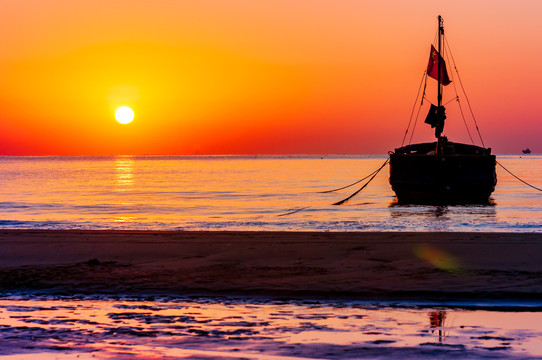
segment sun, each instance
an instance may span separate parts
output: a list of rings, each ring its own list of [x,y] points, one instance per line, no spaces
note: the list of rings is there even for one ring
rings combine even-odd
[[[118,122],[122,124],[127,124],[133,121],[134,117],[134,112],[130,107],[124,106],[122,106],[117,109],[115,113],[115,117]]]

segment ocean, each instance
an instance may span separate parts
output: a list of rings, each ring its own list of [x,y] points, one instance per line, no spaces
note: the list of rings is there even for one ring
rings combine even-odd
[[[472,299],[457,303],[444,298],[394,301],[369,301],[328,298],[287,299],[222,296],[93,294],[75,284],[72,292],[55,292],[37,287],[12,291],[0,290],[0,359],[215,359],[291,360],[386,358],[392,359],[415,358],[421,359],[448,358],[476,359],[489,358],[541,358],[542,313],[539,301],[501,302],[497,299]],[[291,231],[373,231],[539,232],[542,228],[542,194],[519,181],[497,166],[498,183],[489,206],[398,206],[388,182],[389,169],[385,167],[365,189],[343,206],[331,205],[355,192],[363,183],[336,192],[322,193],[357,181],[380,167],[386,159],[386,155],[324,156],[212,156],[0,157],[0,229],[240,230]],[[498,162],[524,180],[538,187],[542,186],[542,156],[500,155]],[[44,272],[45,268],[23,267],[30,271]],[[10,283],[29,280],[9,278]],[[7,267],[4,278],[13,272]]]
[[[490,204],[485,206],[399,206],[394,203],[394,195],[388,183],[389,167],[385,167],[366,188],[346,204],[338,206],[332,204],[348,196],[360,187],[364,182],[338,192],[320,193],[350,184],[364,177],[380,167],[386,159],[386,155],[318,156],[120,156],[102,157],[94,156],[0,157],[0,229],[123,229],[146,230],[253,230],[276,231],[472,231],[537,232],[542,230],[542,193],[523,184],[497,166],[498,183]],[[542,155],[500,155],[496,157],[502,165],[522,179],[542,188]]]

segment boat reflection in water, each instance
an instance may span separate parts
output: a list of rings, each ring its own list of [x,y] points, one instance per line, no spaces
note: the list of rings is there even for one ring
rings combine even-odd
[[[411,218],[414,222],[426,221],[430,222],[434,227],[441,227],[445,229],[464,222],[468,219],[475,219],[480,224],[496,222],[497,220],[496,207],[491,203],[488,205],[469,205],[451,206],[413,205],[403,205],[396,202],[389,205],[390,216],[395,219],[406,218]]]
[[[443,341],[446,335],[445,332],[444,328],[444,324],[446,317],[446,311],[440,310],[437,311],[433,311],[429,313],[429,317],[431,333],[435,333],[436,330],[438,337],[438,341],[439,343],[443,343]]]

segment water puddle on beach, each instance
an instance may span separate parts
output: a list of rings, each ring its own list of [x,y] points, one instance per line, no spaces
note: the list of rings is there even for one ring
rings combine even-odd
[[[82,299],[53,300],[47,299],[36,300],[15,298],[0,300],[0,359],[232,359],[254,359],[259,360],[298,359],[425,358],[459,358],[464,359],[497,358],[542,358],[542,311],[503,311],[379,306],[352,302],[340,303],[297,301],[225,301],[213,299],[202,299],[187,301],[86,300]]]

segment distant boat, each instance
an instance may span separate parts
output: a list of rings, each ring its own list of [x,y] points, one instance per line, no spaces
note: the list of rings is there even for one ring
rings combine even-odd
[[[435,129],[436,141],[425,143],[411,144],[397,148],[390,154],[390,184],[397,197],[397,203],[402,204],[487,204],[496,184],[496,156],[491,154],[491,149],[479,146],[448,141],[447,136],[441,136],[444,128],[445,108],[442,103],[443,86],[450,84],[445,62],[441,54],[444,32],[442,18],[438,15],[438,50],[432,45],[428,68],[424,76],[427,82],[427,76],[434,78],[438,82],[437,105],[432,104],[425,121]]]
[[[531,150],[528,148],[525,149],[521,151],[523,152],[521,153],[526,154],[531,154]]]

